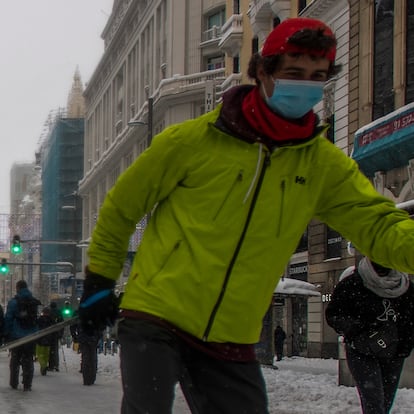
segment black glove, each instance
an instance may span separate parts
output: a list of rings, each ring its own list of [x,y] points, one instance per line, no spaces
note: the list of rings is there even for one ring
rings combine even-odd
[[[84,288],[79,307],[79,317],[82,330],[87,334],[91,335],[94,332],[103,330],[108,326],[113,325],[117,317],[118,313],[119,300],[115,295],[113,290],[115,285],[114,281],[106,278],[97,274],[93,273],[86,269],[86,276],[84,282]]]

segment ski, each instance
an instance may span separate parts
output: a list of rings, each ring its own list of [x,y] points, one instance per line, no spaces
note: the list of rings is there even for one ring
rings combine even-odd
[[[72,317],[74,318],[67,319],[63,321],[50,326],[46,328],[33,333],[18,339],[11,341],[0,346],[0,351],[5,351],[36,340],[51,333],[58,331],[62,329],[67,326],[73,325],[79,322],[79,317]]]

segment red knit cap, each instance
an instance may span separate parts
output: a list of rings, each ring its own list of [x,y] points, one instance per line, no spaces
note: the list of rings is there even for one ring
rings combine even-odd
[[[315,30],[319,29],[323,29],[323,34],[327,36],[335,37],[331,29],[323,22],[319,20],[310,18],[302,18],[294,18],[286,19],[273,29],[273,30],[268,36],[263,46],[261,54],[263,56],[268,56],[287,53],[310,53],[314,55],[326,57],[330,62],[334,62],[335,58],[336,50],[335,46],[326,51],[316,49],[311,51],[288,42],[289,38],[296,33],[305,29],[311,29]]]

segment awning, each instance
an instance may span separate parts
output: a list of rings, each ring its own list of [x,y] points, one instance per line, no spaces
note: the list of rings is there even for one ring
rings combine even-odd
[[[283,277],[279,282],[274,292],[278,294],[293,295],[318,296],[322,295],[318,290],[317,291],[318,287],[308,282],[303,281],[291,278]]]
[[[369,177],[373,177],[376,171],[387,171],[402,166],[408,165],[408,161],[414,158],[414,103],[411,103],[361,128],[355,134],[354,147],[352,158],[356,160],[364,174]]]

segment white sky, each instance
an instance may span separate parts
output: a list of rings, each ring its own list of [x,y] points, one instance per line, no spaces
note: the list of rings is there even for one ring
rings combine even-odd
[[[98,358],[98,373],[95,385],[88,387],[83,386],[79,366],[79,355],[64,346],[65,364],[61,357],[60,372],[52,372],[43,377],[39,373],[39,366],[36,362],[32,393],[25,393],[20,390],[12,390],[8,385],[9,370],[8,365],[8,356],[6,352],[0,353],[0,412],[6,414],[49,414],[54,413],[77,414],[112,414],[119,413],[120,402],[122,393],[119,366],[119,353],[113,356],[100,354]],[[352,387],[338,386],[338,361],[331,359],[326,360],[312,358],[293,357],[284,359],[277,363],[278,370],[263,368],[268,393],[270,414],[361,414],[356,388]],[[392,412],[394,414],[412,414],[414,405],[414,389],[398,389]],[[173,414],[190,414],[186,403],[178,387]]]
[[[0,0],[0,56],[1,61],[0,78],[1,161],[0,166],[0,213],[9,212],[9,174],[13,162],[32,162],[44,124],[50,111],[60,107],[66,107],[67,97],[72,85],[74,73],[78,65],[84,85],[89,80],[103,53],[104,43],[100,36],[111,12],[113,0]]]

